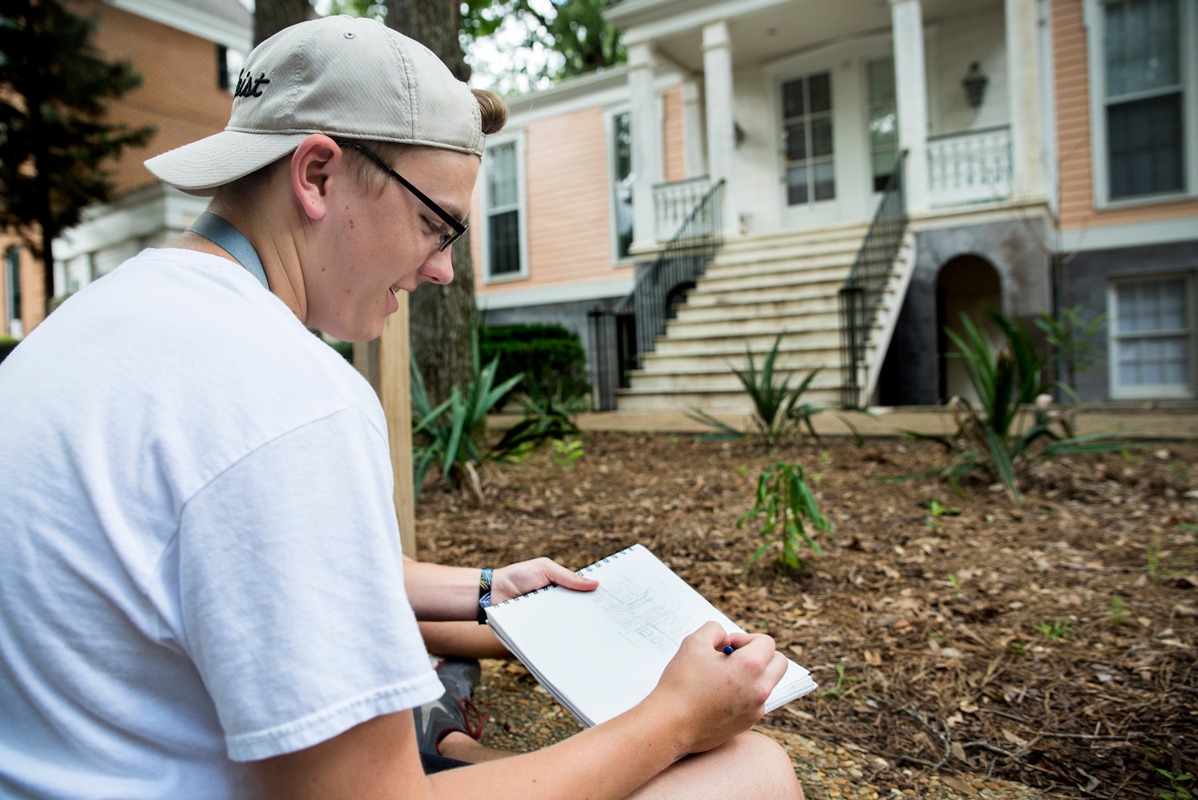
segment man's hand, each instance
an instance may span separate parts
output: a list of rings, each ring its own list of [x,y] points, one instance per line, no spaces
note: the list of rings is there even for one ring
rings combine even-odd
[[[764,716],[764,703],[787,669],[787,659],[775,650],[774,639],[764,634],[726,633],[718,623],[709,622],[684,640],[679,650],[667,666],[656,688],[645,701],[678,721],[674,728],[684,739],[678,743],[682,754],[703,752],[719,745],[751,727]],[[721,651],[726,644],[736,649],[728,656]]]
[[[497,604],[542,588],[552,583],[565,588],[577,591],[592,591],[599,586],[597,581],[580,576],[547,558],[539,558],[514,564],[492,571],[492,604]]]

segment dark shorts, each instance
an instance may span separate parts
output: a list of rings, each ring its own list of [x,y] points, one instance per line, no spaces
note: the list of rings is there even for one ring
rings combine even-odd
[[[426,775],[448,770],[468,765],[469,763],[437,755],[420,752],[421,759],[423,768]]]

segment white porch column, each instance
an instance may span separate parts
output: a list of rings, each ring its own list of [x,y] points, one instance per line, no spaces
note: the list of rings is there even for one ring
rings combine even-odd
[[[661,131],[656,110],[656,99],[654,89],[654,60],[649,42],[631,44],[628,52],[632,149],[633,191],[633,235],[632,250],[652,249],[656,243],[653,183],[660,170],[656,162],[659,158]]]
[[[681,85],[682,103],[682,117],[684,148],[684,173],[687,178],[708,174],[705,129],[701,87],[698,81],[690,80]]]
[[[739,217],[735,200],[734,162],[735,148],[732,58],[727,21],[721,20],[703,26],[702,41],[704,56],[704,76],[706,105],[708,168],[712,183],[725,179],[723,221],[725,234],[731,236],[739,235]]]
[[[906,163],[906,195],[908,211],[921,211],[928,207],[928,192],[927,133],[928,129],[927,88],[921,2],[917,0],[891,0],[896,87],[896,99],[899,128],[899,147],[908,151]]]
[[[1005,0],[1005,18],[1012,148],[1012,196],[1024,198],[1045,195],[1043,159],[1044,153],[1041,140],[1042,123],[1040,101],[1042,94],[1039,80],[1042,70],[1040,49],[1037,45],[1039,22],[1035,0]]]

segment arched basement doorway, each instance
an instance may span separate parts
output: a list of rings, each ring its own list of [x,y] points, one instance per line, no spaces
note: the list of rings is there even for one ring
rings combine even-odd
[[[937,333],[939,364],[939,392],[942,403],[954,396],[960,396],[975,404],[979,401],[973,390],[956,347],[944,332],[946,326],[959,336],[964,337],[964,329],[960,320],[962,314],[966,314],[996,343],[1002,340],[1001,333],[986,317],[987,307],[1002,311],[1002,289],[1000,276],[992,264],[980,256],[968,255],[952,259],[941,268],[937,278]]]

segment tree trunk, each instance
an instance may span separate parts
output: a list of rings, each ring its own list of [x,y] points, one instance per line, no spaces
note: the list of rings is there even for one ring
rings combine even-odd
[[[309,0],[256,0],[254,14],[254,42],[255,46],[284,28],[304,21],[314,16],[314,12]]]
[[[470,247],[470,234],[466,233],[452,248],[454,279],[447,287],[425,283],[410,297],[410,337],[413,355],[422,373],[431,403],[435,406],[450,396],[455,386],[464,391],[474,375],[470,343],[470,330],[475,321],[474,271]],[[455,0],[387,0],[386,22],[391,27],[424,44],[444,62],[459,80],[466,80],[470,73],[459,38],[461,21],[459,6]]]

